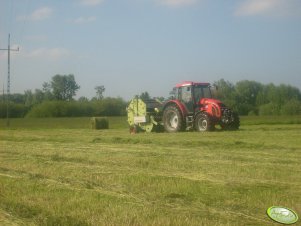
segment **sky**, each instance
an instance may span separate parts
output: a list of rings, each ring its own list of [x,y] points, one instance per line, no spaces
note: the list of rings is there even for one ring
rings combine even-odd
[[[261,83],[288,84],[301,89],[301,0],[295,0],[97,0],[0,0],[0,48],[8,48],[8,34],[11,34],[11,49],[19,48],[19,52],[11,51],[11,93],[23,93],[27,90],[41,89],[44,82],[49,82],[54,75],[59,74],[64,75],[73,74],[80,87],[76,97],[84,96],[90,98],[96,95],[95,86],[104,85],[106,89],[104,96],[121,97],[127,100],[147,90],[152,97],[167,96],[176,83],[183,81],[213,82],[224,79],[234,84],[242,80],[253,80]],[[6,90],[7,82],[7,51],[1,50],[0,55],[0,91]]]

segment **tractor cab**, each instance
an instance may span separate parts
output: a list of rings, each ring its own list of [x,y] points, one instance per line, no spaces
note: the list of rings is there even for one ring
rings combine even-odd
[[[182,82],[184,83],[177,84],[175,88],[173,90],[174,98],[178,100],[185,105],[185,106],[189,113],[194,113],[198,109],[200,101],[203,98],[207,98],[211,99],[213,97],[212,96],[209,83],[202,83],[186,82]]]

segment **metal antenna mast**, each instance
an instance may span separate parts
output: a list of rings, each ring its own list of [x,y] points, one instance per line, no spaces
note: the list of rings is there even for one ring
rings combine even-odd
[[[11,49],[10,46],[10,33],[8,36],[8,48],[6,49],[0,49],[1,50],[9,51],[8,52],[8,66],[7,83],[7,101],[6,99],[7,103],[7,127],[9,127],[9,105],[10,89],[10,51],[19,51],[19,48],[15,49]]]

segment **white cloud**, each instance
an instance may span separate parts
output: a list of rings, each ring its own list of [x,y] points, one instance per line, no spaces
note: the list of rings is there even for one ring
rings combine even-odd
[[[16,19],[20,20],[24,20],[37,21],[48,19],[52,15],[53,11],[50,7],[43,7],[38,9],[37,9],[29,15],[27,16],[20,16]]]
[[[157,1],[159,4],[168,6],[173,7],[178,7],[191,5],[195,4],[200,1],[198,0],[157,0]]]
[[[79,17],[73,20],[70,20],[70,22],[77,24],[83,24],[92,22],[96,21],[96,17],[95,16],[91,16],[89,17]]]
[[[80,0],[80,4],[88,6],[93,6],[98,5],[104,2],[104,0]]]
[[[235,15],[240,16],[252,16],[256,15],[277,16],[299,16],[301,12],[301,1],[299,0],[245,0],[244,2],[239,5],[235,12]]]
[[[28,58],[44,58],[54,60],[56,60],[64,58],[70,56],[70,51],[64,48],[39,48],[37,49],[36,49],[27,53],[24,53],[23,55]]]

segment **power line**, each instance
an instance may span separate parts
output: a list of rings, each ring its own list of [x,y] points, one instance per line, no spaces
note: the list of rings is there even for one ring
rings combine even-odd
[[[9,127],[9,105],[10,89],[10,52],[13,51],[19,51],[19,48],[15,49],[11,49],[10,46],[10,33],[8,36],[8,48],[6,49],[0,49],[1,50],[8,51],[8,66],[7,83],[7,127]]]

